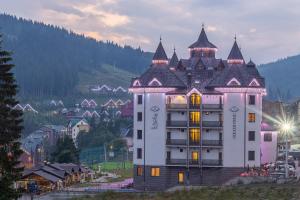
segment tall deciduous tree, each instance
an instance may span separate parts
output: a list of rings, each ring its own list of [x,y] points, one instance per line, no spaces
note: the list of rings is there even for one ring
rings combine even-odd
[[[22,119],[22,112],[18,110],[14,110],[13,107],[18,103],[15,98],[17,91],[17,87],[12,69],[14,66],[11,62],[12,60],[10,52],[8,52],[2,49],[2,38],[0,34],[0,199],[15,199],[21,194],[14,188],[14,184],[21,176],[23,168],[19,167],[19,158],[22,153],[19,140],[21,136],[22,126],[21,127]]]
[[[72,139],[69,137],[65,137],[63,138],[59,138],[57,142],[55,151],[52,153],[51,157],[52,157],[51,161],[53,162],[64,163],[79,163],[79,152],[76,148],[74,144]]]

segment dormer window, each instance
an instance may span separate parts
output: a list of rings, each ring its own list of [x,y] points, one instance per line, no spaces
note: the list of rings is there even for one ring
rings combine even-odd
[[[227,86],[240,86],[241,84],[236,78],[232,78],[227,84]]]

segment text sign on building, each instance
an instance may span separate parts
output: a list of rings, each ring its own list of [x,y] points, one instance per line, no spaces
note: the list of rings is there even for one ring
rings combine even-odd
[[[237,122],[236,117],[237,117],[236,114],[239,110],[239,108],[235,106],[234,106],[230,108],[230,110],[232,113],[232,120],[233,124],[232,125],[233,127],[232,128],[233,136],[235,139],[236,135]]]
[[[158,113],[160,109],[158,106],[153,106],[149,109],[151,110],[153,114],[152,115],[152,124],[151,129],[157,129],[158,127]]]

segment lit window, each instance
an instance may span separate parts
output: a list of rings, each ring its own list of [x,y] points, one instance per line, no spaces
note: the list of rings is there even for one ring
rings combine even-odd
[[[272,133],[265,133],[264,136],[264,141],[267,142],[271,142],[272,140]]]
[[[152,167],[154,168],[151,168],[151,176],[157,176],[155,177],[160,176],[160,168],[156,167]]]
[[[191,130],[190,128],[190,141],[193,142],[199,142],[200,140],[200,129],[196,128],[192,128]]]
[[[191,93],[190,100],[190,104],[194,106],[200,106],[201,100],[201,99],[200,95],[193,93],[192,95]]]
[[[190,122],[195,124],[199,124],[200,122],[200,112],[190,112]]]
[[[137,176],[142,176],[143,172],[143,168],[140,166],[138,166],[137,169]]]
[[[249,95],[249,105],[255,105],[255,95]]]
[[[194,161],[198,161],[199,157],[199,153],[197,151],[193,151],[192,154],[192,160]]]
[[[184,173],[182,172],[178,172],[178,183],[184,183]]]
[[[256,117],[255,114],[256,113],[248,113],[248,122],[255,122]]]
[[[255,151],[248,151],[248,160],[250,161],[254,161],[255,159]]]

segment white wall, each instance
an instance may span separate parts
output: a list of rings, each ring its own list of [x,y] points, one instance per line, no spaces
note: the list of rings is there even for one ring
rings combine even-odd
[[[261,134],[261,164],[265,164],[267,163],[274,162],[276,161],[277,153],[277,132],[275,131],[262,131]],[[264,141],[264,134],[267,133],[271,133],[272,135],[272,141],[270,142]]]
[[[219,100],[221,95],[202,95],[202,103],[205,104],[219,104],[220,100]]]

